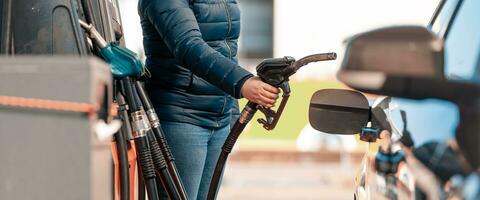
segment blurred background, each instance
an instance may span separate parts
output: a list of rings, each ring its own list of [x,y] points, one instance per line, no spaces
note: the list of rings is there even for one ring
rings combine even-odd
[[[344,50],[343,43],[349,37],[359,32],[385,26],[413,24],[418,25],[426,25],[440,0],[423,1],[413,0],[336,0],[332,1],[322,0],[237,0],[241,10],[241,34],[239,42],[239,64],[253,73],[256,65],[264,58],[292,56],[298,59],[309,54],[327,52],[337,52],[338,60],[331,62],[315,63],[303,68],[293,78],[291,83],[292,95],[276,129],[268,132],[253,120],[239,140],[225,172],[224,182],[218,199],[351,199],[354,191],[354,177],[358,170],[357,168],[365,148],[352,136],[339,137],[320,133],[309,126],[308,119],[308,107],[311,95],[316,91],[325,88],[340,88],[344,86],[336,80],[335,73],[342,59]],[[136,0],[119,0],[127,47],[143,56],[142,35],[138,14]],[[262,117],[260,112],[255,118]]]

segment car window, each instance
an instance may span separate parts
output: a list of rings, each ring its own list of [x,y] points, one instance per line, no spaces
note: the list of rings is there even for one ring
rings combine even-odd
[[[407,128],[410,131],[412,139],[417,147],[429,142],[439,142],[454,138],[455,130],[458,125],[458,120],[459,110],[455,104],[447,101],[434,99],[416,100],[401,98],[394,98],[394,103],[397,105],[398,109],[393,110],[391,114],[394,125],[401,131],[403,132],[404,124],[400,114],[400,110],[404,110],[406,112]]]
[[[480,1],[476,0],[464,0],[450,28],[449,33],[445,41],[445,75],[451,79],[459,79],[473,81],[478,81],[479,75],[476,71],[479,66],[480,46],[480,18],[478,15],[478,8],[480,8]]]

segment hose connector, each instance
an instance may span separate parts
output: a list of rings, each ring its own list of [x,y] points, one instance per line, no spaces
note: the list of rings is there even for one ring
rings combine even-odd
[[[137,111],[131,114],[132,126],[133,129],[136,133],[135,138],[140,137],[144,137],[149,130],[151,130],[151,127],[145,114],[141,111]]]

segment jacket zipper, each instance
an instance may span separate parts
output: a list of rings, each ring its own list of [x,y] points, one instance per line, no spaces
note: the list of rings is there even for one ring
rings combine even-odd
[[[228,43],[227,40],[227,38],[231,31],[232,21],[231,22],[231,17],[230,13],[228,9],[228,4],[226,0],[222,0],[224,4],[227,16],[228,22],[228,28],[227,32],[225,36],[224,43],[225,43],[228,50],[229,55],[229,59],[232,59],[232,53],[231,48]],[[226,105],[227,101],[227,96],[224,96],[224,104],[222,109],[221,114],[224,114],[225,112]],[[217,119],[217,126],[220,126],[218,118]]]
[[[228,43],[227,40],[227,38],[231,31],[232,22],[230,13],[228,9],[228,4],[226,0],[223,0],[223,1],[226,11],[228,22],[228,29],[226,34],[225,37],[224,41],[227,47],[229,55],[229,59],[232,59],[232,55],[231,48]]]

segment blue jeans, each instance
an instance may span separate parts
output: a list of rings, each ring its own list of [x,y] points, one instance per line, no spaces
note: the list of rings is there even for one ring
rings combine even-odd
[[[207,195],[210,183],[216,164],[219,155],[222,147],[230,131],[230,127],[226,126],[222,128],[205,128],[191,124],[178,122],[167,122],[163,121],[161,125],[168,143],[172,151],[178,171],[186,190],[188,196],[190,200],[203,200],[207,199]],[[167,196],[161,187],[158,189],[161,190],[162,199],[167,199]]]

